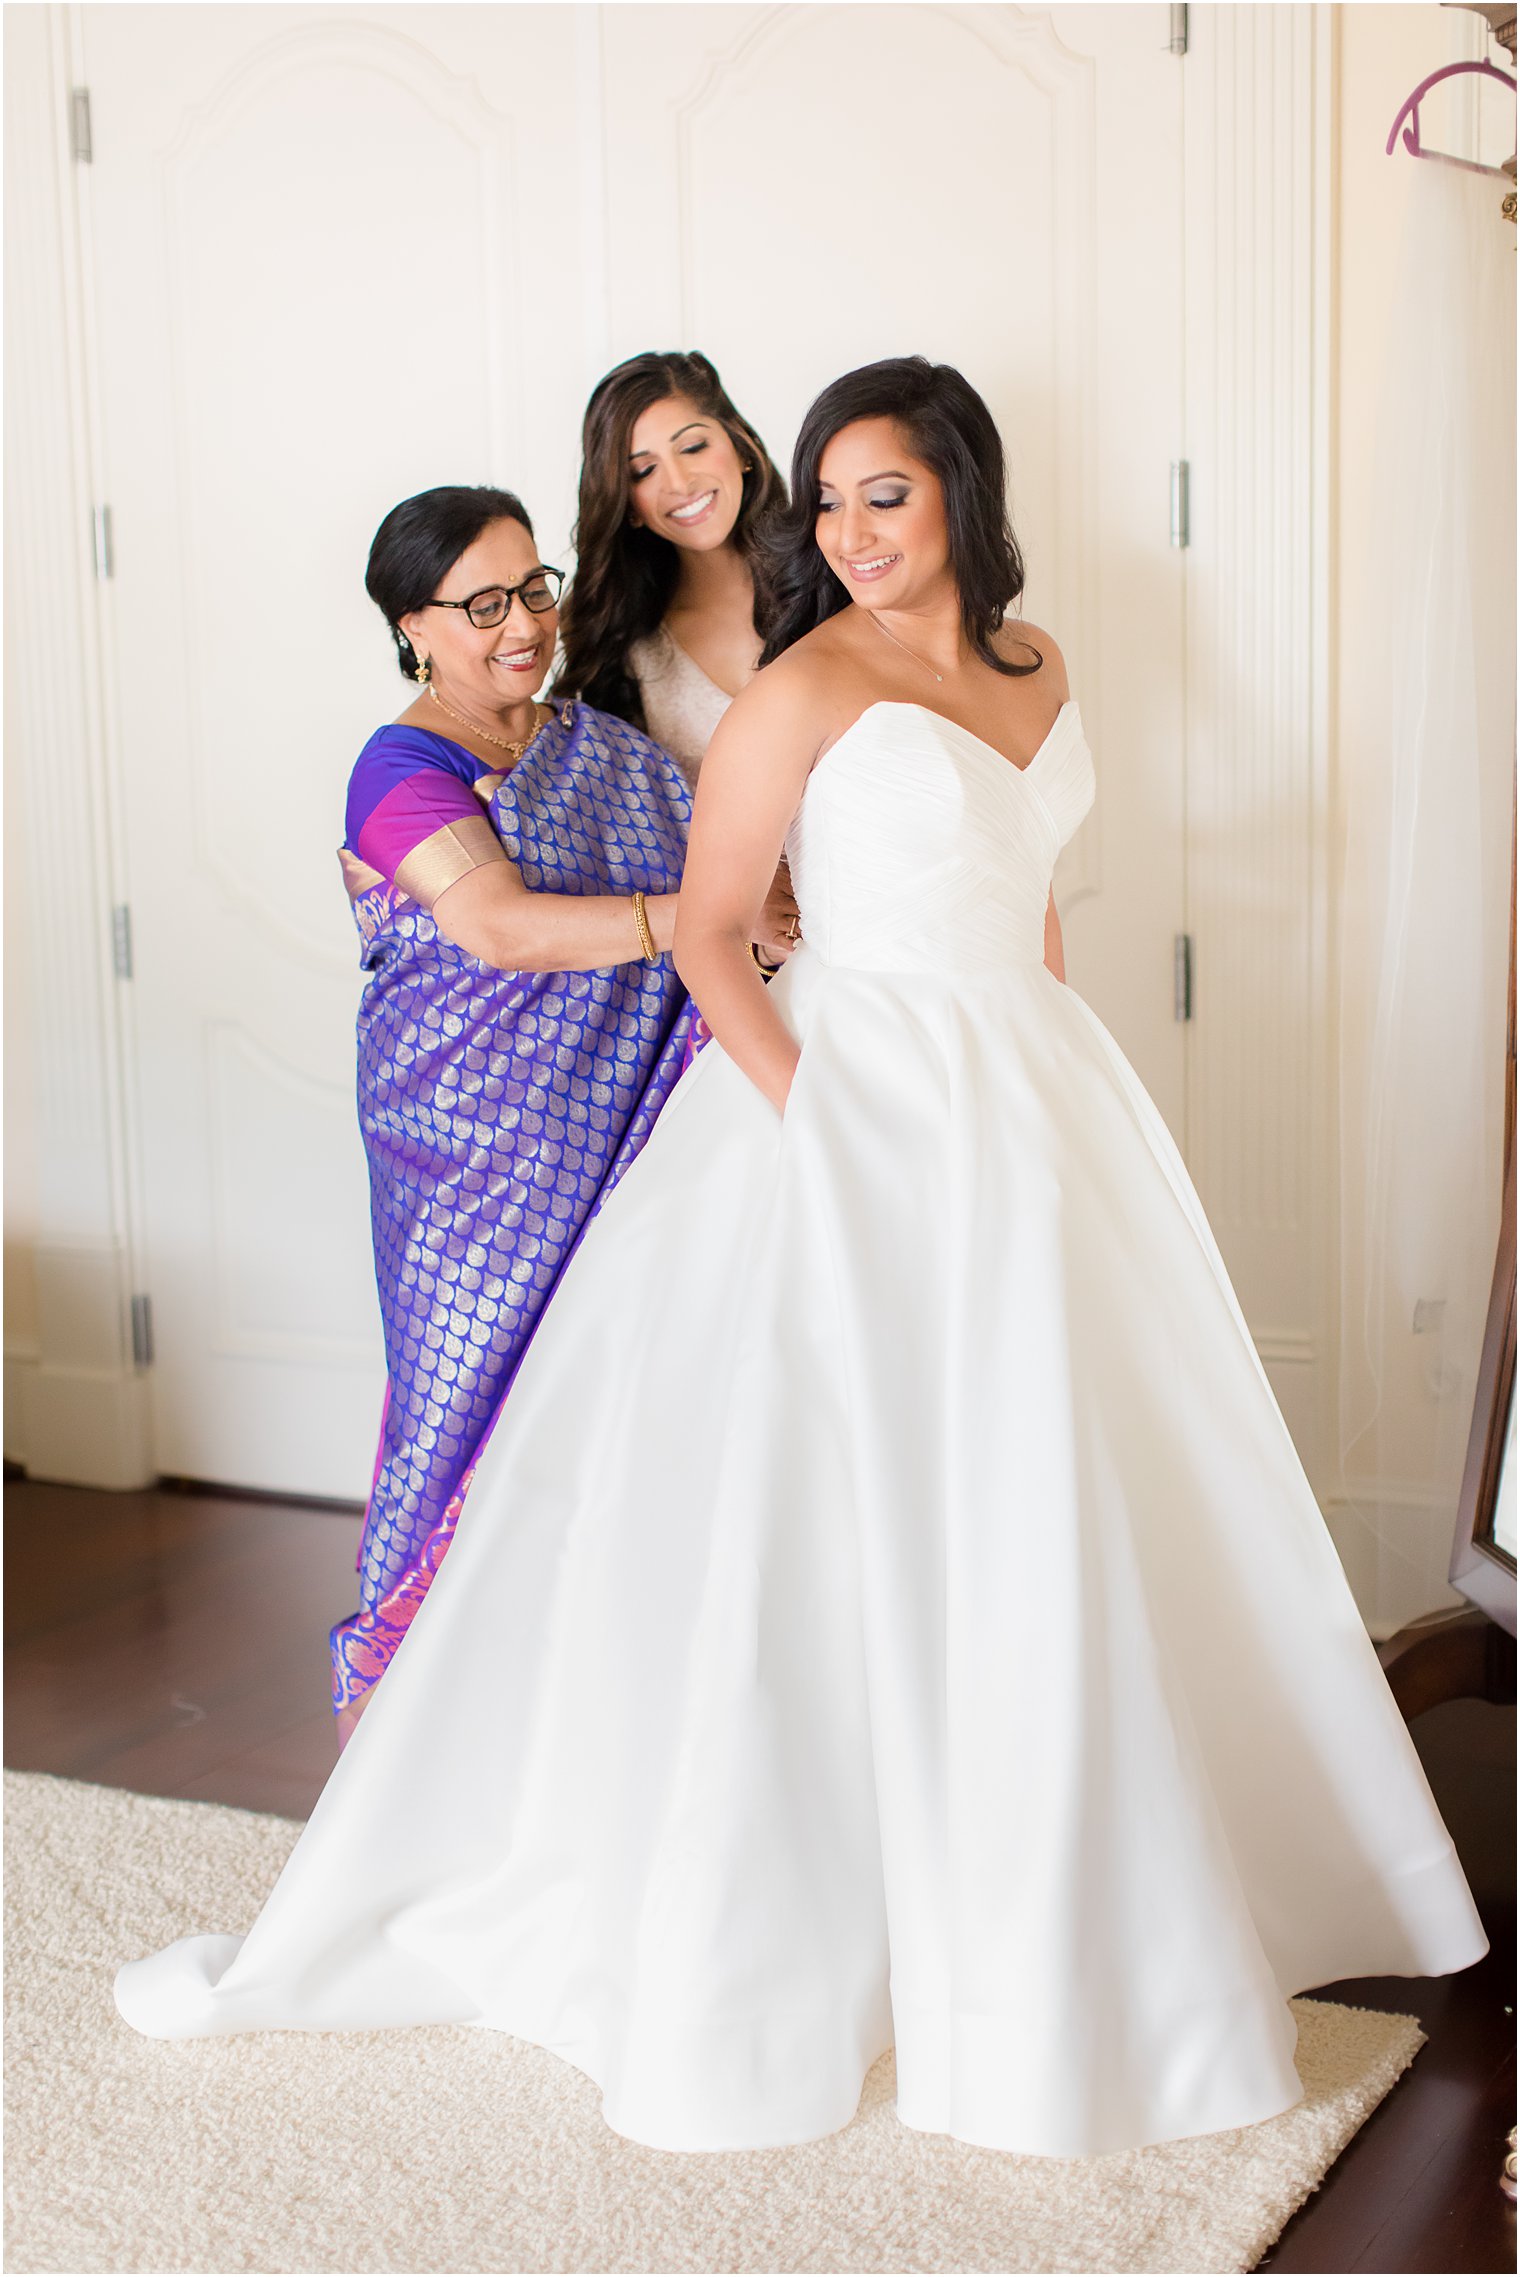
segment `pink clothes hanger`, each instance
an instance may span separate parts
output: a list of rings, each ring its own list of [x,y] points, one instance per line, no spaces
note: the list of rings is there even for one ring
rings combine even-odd
[[[1494,79],[1515,92],[1516,80],[1486,60],[1457,62],[1438,69],[1421,82],[1402,105],[1388,136],[1385,154],[1392,155],[1402,126],[1404,148],[1415,157],[1500,179],[1513,188],[1513,176],[1507,168],[1490,166],[1423,147],[1420,137],[1419,105],[1424,96],[1436,85],[1456,76],[1473,74]]]

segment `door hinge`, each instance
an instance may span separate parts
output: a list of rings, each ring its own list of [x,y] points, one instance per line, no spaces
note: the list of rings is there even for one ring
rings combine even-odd
[[[129,905],[122,904],[113,906],[111,917],[112,962],[116,978],[129,981],[134,977],[131,915]]]
[[[77,86],[70,93],[70,146],[72,159],[78,163],[91,163],[93,159],[91,101],[89,89]]]
[[[114,542],[111,507],[106,503],[94,507],[92,511],[92,530],[95,573],[98,581],[106,581],[114,578]]]
[[[1190,468],[1188,460],[1170,462],[1170,545],[1174,548],[1187,548],[1190,544]]]
[[[153,1364],[154,1356],[151,1298],[146,1294],[134,1294],[130,1301],[132,1349],[134,1364],[140,1368],[148,1368]]]
[[[1170,32],[1167,51],[1175,55],[1184,56],[1188,51],[1189,25],[1189,7],[1184,4],[1175,4],[1170,7]]]
[[[1174,935],[1174,1019],[1179,1022],[1189,1022],[1193,1016],[1193,944],[1190,934],[1184,932]]]

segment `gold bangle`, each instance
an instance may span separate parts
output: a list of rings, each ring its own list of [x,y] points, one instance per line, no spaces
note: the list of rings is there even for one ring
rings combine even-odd
[[[781,964],[768,962],[762,955],[758,944],[752,941],[749,945],[752,959],[764,979],[768,980],[774,977],[781,969]]]
[[[643,891],[634,891],[631,897],[635,921],[643,957],[647,961],[654,961],[658,954],[646,912],[646,897]]]

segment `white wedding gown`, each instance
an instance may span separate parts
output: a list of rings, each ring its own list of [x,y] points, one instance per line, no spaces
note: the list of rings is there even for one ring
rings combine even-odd
[[[1142,1086],[1092,1011],[1041,962],[1053,862],[1092,802],[1093,765],[1072,703],[1022,772],[963,728],[914,704],[876,703],[826,753],[810,779],[788,848],[807,941],[771,992],[803,1048],[784,1120],[715,1045],[700,1054],[570,1266],[518,1377],[441,1572],[250,1934],[186,1939],[118,1976],[122,2015],[155,2036],[477,2021],[554,2049],[597,2081],[612,2128],[679,2151],[794,2143],[846,2125],[872,2059],[896,2041],[899,2115],[908,2125],[1022,2153],[1095,2154],[1264,2119],[1300,2099],[1287,1995],[1349,1974],[1451,1972],[1486,1949],[1471,1900],[1176,1149]]]

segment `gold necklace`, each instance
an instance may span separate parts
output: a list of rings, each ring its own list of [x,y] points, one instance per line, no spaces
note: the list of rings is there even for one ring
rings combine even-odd
[[[889,630],[875,612],[867,612],[879,631],[896,647],[913,661],[930,673],[937,683],[943,684],[944,675],[938,671],[924,659],[918,655]]]
[[[551,707],[534,702],[534,714],[543,713],[543,718],[536,717],[528,735],[519,741],[510,742],[492,733],[456,710],[443,699],[433,683],[429,680],[428,693],[432,700],[451,717],[468,728],[483,740],[504,751],[514,760],[520,759],[531,741],[552,714]]]

